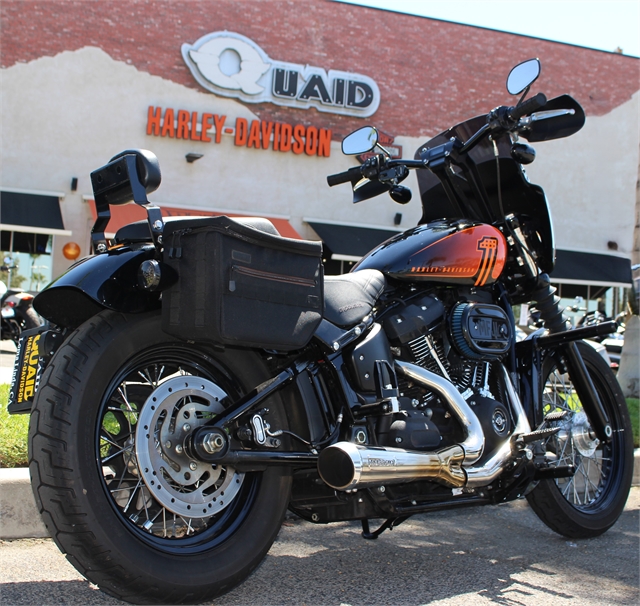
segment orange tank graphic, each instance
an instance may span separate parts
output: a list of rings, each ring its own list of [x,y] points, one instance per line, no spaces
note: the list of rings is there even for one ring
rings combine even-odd
[[[493,283],[499,276],[504,266],[506,258],[506,240],[499,230],[489,225],[484,224],[465,229],[444,237],[411,255],[409,273],[449,279],[474,279],[474,286],[483,286],[488,283]]]
[[[360,261],[352,271],[367,268],[376,268],[391,277],[402,280],[419,281],[431,281],[480,287],[491,284],[497,280],[503,270],[506,260],[506,240],[500,230],[487,224],[452,221],[442,221],[418,226],[385,242]]]

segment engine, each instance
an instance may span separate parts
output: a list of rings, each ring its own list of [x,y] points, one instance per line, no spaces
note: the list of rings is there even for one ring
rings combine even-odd
[[[485,456],[489,456],[511,433],[514,422],[508,409],[500,372],[495,372],[496,366],[511,348],[512,330],[509,318],[502,308],[487,302],[473,301],[453,302],[447,305],[435,295],[425,295],[389,312],[383,319],[383,326],[394,357],[411,362],[445,378],[455,386],[477,415],[485,434]],[[415,450],[429,450],[457,443],[462,439],[460,426],[452,417],[446,404],[434,393],[405,379],[400,379],[398,387],[400,393],[399,404],[401,412],[392,418],[385,417],[379,421],[377,435],[379,444]]]

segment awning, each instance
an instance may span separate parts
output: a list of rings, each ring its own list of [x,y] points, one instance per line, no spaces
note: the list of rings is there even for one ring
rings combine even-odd
[[[182,216],[216,216],[225,215],[230,217],[257,216],[265,217],[271,221],[282,236],[297,239],[302,239],[287,219],[267,216],[261,213],[257,213],[253,215],[219,211],[209,211],[200,209],[173,207],[157,204],[161,209],[163,217]],[[123,205],[115,206],[110,206],[111,218],[107,227],[108,234],[114,234],[123,226],[136,221],[147,219],[145,208],[133,203]],[[88,199],[94,221],[97,216],[94,199]]]
[[[630,287],[632,283],[631,263],[628,258],[607,254],[582,252],[565,250],[557,250],[555,270],[550,274],[552,282],[560,284],[580,284],[604,287]]]
[[[63,194],[43,192],[24,192],[16,190],[2,189],[0,193],[0,227],[1,231],[27,233],[32,234],[61,235],[68,236],[73,235],[71,231],[65,230],[60,209],[60,198]]]
[[[332,259],[340,261],[356,261],[380,244],[390,238],[405,230],[396,230],[369,225],[365,226],[360,226],[310,218],[302,219],[309,224],[318,235],[330,251]]]

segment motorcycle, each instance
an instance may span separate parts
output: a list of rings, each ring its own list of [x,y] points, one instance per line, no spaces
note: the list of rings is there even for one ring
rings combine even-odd
[[[392,159],[370,126],[346,136],[341,147],[346,154],[374,153],[361,165],[327,178],[330,186],[350,182],[356,203],[388,191],[397,202],[408,203],[411,191],[400,184],[413,169],[417,171],[424,213],[419,224],[376,247],[346,275],[323,277],[320,243],[282,238],[267,219],[221,217],[166,219],[146,197],[161,184],[156,156],[143,150],[127,150],[91,174],[98,214],[92,234],[94,255],[80,261],[38,295],[33,305],[51,325],[22,338],[10,399],[10,411],[31,413],[29,439],[30,469],[35,500],[54,541],[81,573],[110,595],[135,603],[197,603],[227,592],[250,576],[275,540],[287,509],[313,524],[359,519],[364,539],[372,540],[416,514],[506,502],[525,497],[545,525],[573,539],[598,536],[614,525],[625,505],[632,478],[633,450],[630,417],[616,379],[600,356],[579,341],[612,329],[604,324],[569,330],[548,278],[555,259],[550,219],[543,189],[528,182],[521,168],[536,155],[529,143],[568,136],[582,128],[585,113],[572,97],[526,96],[540,72],[539,60],[529,60],[511,70],[506,89],[520,100],[454,126],[419,148],[414,159]],[[132,201],[147,209],[148,220],[122,227],[110,243],[104,238],[111,205]],[[512,304],[535,302],[545,326],[516,344]]]
[[[1,325],[0,340],[11,340],[17,345],[22,331],[32,329],[40,326],[42,322],[33,308],[34,295],[16,289],[7,289],[4,283],[0,282],[0,305]],[[6,271],[9,267],[3,266],[1,269]]]

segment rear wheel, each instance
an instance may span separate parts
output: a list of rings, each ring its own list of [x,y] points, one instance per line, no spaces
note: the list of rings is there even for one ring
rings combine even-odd
[[[544,414],[566,411],[564,418],[556,423],[561,429],[546,442],[547,457],[557,466],[572,465],[577,469],[573,477],[542,480],[527,497],[532,508],[542,521],[559,534],[573,538],[587,538],[601,534],[613,526],[622,512],[630,490],[633,470],[633,442],[631,424],[625,400],[614,375],[602,357],[590,345],[579,343],[579,349],[592,380],[610,420],[613,433],[610,443],[604,444],[598,441],[568,375],[561,372],[555,359],[548,357],[543,366],[544,385],[542,401]]]
[[[259,357],[253,352],[228,349],[223,353],[201,349],[175,340],[162,332],[159,313],[129,317],[105,311],[81,326],[56,353],[45,373],[34,406],[30,428],[30,465],[34,494],[44,520],[56,543],[78,570],[107,593],[134,603],[197,603],[230,590],[248,576],[262,560],[276,536],[288,503],[291,476],[279,468],[245,475],[231,467],[206,464],[189,458],[184,450],[184,435],[222,411],[224,406],[269,377]],[[287,429],[279,402],[270,400],[268,418],[271,427]]]

